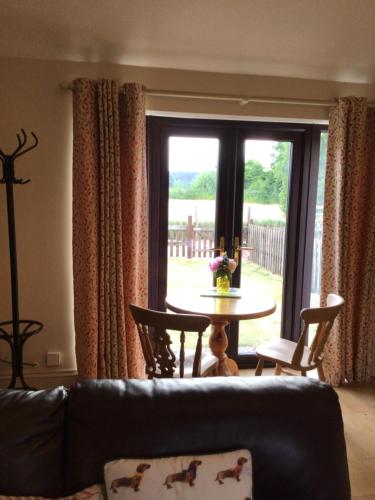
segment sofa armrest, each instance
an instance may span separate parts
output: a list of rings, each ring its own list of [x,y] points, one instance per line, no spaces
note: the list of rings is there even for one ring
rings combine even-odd
[[[65,412],[67,392],[62,386],[54,389],[36,391],[0,390],[0,495],[57,497],[62,496],[64,485],[64,438]]]

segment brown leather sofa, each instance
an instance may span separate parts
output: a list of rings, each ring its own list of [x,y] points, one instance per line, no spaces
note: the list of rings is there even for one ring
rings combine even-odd
[[[300,377],[281,378],[277,377],[248,378],[232,377],[188,380],[184,379],[93,381],[77,384],[68,391],[62,387],[34,392],[7,390],[0,391],[0,495],[42,495],[46,497],[57,497],[76,492],[90,485],[103,482],[103,467],[106,462],[121,457],[148,457],[204,453],[246,448],[253,454],[254,500],[350,500],[350,489],[342,417],[336,393],[327,385]]]

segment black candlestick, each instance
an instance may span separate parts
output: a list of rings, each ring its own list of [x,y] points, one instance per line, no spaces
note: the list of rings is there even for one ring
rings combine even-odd
[[[16,158],[35,148],[38,144],[38,140],[35,134],[31,132],[35,142],[29,147],[25,147],[27,142],[27,137],[25,131],[21,129],[22,137],[17,133],[18,145],[14,152],[10,156],[4,153],[0,149],[0,156],[3,166],[3,177],[0,182],[6,185],[8,228],[11,283],[12,313],[12,321],[0,322],[0,339],[5,340],[9,345],[11,350],[12,364],[12,376],[8,388],[16,388],[17,377],[20,379],[22,389],[33,389],[25,383],[23,372],[23,346],[27,339],[41,331],[43,327],[42,323],[32,320],[19,320],[19,306],[18,283],[17,261],[16,238],[14,206],[13,184],[25,184],[31,181],[15,178],[14,162]]]

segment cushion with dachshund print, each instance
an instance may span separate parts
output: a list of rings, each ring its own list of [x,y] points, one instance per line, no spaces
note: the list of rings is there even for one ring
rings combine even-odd
[[[248,450],[238,450],[229,452],[207,455],[184,456],[148,459],[122,459],[110,462],[105,465],[104,471],[108,500],[148,500],[152,499],[175,500],[205,500],[209,499],[222,500],[252,500],[252,466],[251,455]]]

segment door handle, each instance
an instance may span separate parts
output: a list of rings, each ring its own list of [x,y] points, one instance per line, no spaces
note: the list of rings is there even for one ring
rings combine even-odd
[[[225,250],[225,239],[222,235],[219,239],[219,247],[212,248],[205,250],[208,251],[218,251],[220,252],[220,256],[224,255],[226,253]]]
[[[244,250],[254,250],[254,247],[240,246],[240,239],[239,237],[235,237],[234,240],[234,244],[233,248],[234,252],[234,259],[238,266],[239,260],[239,256],[241,251]]]

